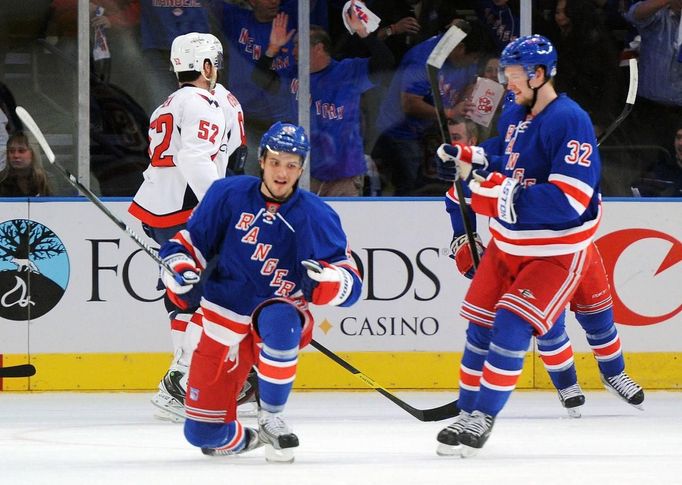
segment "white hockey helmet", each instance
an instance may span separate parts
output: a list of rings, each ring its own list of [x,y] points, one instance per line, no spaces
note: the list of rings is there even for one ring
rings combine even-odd
[[[208,59],[216,69],[222,69],[223,65],[223,49],[219,40],[213,34],[193,32],[176,37],[172,42],[170,60],[174,72],[193,71],[201,72],[204,60]]]

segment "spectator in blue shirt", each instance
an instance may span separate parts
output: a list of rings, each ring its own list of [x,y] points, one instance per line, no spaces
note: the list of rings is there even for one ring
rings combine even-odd
[[[437,35],[415,46],[404,56],[390,85],[388,92],[381,105],[377,122],[380,135],[372,153],[381,169],[390,171],[396,195],[400,196],[409,195],[416,190],[420,167],[424,164],[426,151],[424,141],[427,132],[435,127],[437,117],[433,102],[433,93],[425,70],[426,60],[443,35]],[[480,24],[459,19],[454,23],[468,34],[448,57],[439,73],[440,94],[448,117],[465,116],[473,110],[473,104],[463,96],[466,88],[475,81],[478,67],[477,62],[485,44],[485,35]]]
[[[280,0],[249,0],[251,10],[227,3],[223,4],[223,32],[225,36],[228,60],[227,65],[228,80],[227,85],[240,101],[244,112],[248,154],[245,170],[248,175],[259,175],[260,168],[257,160],[258,144],[263,134],[275,121],[286,119],[289,112],[289,101],[285,89],[267,91],[254,83],[251,78],[256,65],[268,48],[272,23],[279,12],[285,13],[288,24],[287,28],[295,32],[297,19],[295,9],[296,5],[289,2],[289,11],[283,10]],[[269,66],[275,72],[291,69],[295,69],[296,63],[293,53],[293,38],[289,37],[273,58]]]
[[[682,0],[643,0],[632,5],[626,15],[626,19],[638,29],[641,39],[639,61],[639,82],[638,97],[629,121],[633,124],[633,133],[637,133],[639,141],[664,147],[669,145],[668,135],[682,116],[682,31],[680,27],[680,14],[682,10]]]
[[[184,2],[160,2],[156,0],[140,0],[140,28],[142,52],[146,66],[144,71],[147,90],[144,101],[146,112],[149,114],[173,92],[177,89],[177,80],[171,70],[169,62],[170,56],[170,49],[173,39],[180,35],[192,32],[209,32],[209,18],[207,6],[210,1],[193,0]]]
[[[310,29],[310,86],[311,104],[310,108],[311,158],[311,191],[322,196],[362,196],[364,176],[367,166],[364,151],[360,104],[362,95],[376,84],[376,77],[393,66],[393,57],[390,50],[378,39],[376,33],[368,34],[364,26],[352,8],[348,23],[365,43],[371,54],[370,58],[350,58],[337,61],[331,57],[331,40],[327,32],[319,26],[312,25]],[[277,53],[292,35],[292,31],[287,31],[284,15],[280,13],[280,18],[274,21],[269,46],[254,78],[257,83],[273,91],[280,91],[283,86],[289,91],[291,105],[290,119],[296,120],[298,85],[295,69],[284,70],[279,75],[269,67]],[[298,56],[297,40],[294,49],[294,56]]]

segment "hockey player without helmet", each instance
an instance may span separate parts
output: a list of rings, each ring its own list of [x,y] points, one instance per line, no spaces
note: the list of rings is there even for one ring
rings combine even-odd
[[[548,39],[540,35],[527,35],[519,38],[511,42],[503,49],[499,63],[499,75],[501,83],[506,83],[506,78],[504,74],[504,68],[508,66],[518,65],[523,66],[530,80],[534,77],[537,66],[544,66],[547,79],[554,77],[556,75],[557,59],[556,49]]]
[[[175,38],[172,43],[170,60],[175,73],[187,71],[192,71],[201,72],[203,66],[204,60],[208,59],[216,69],[222,69],[223,65],[223,49],[219,40],[213,34],[192,32],[187,34],[181,35]]]
[[[303,127],[288,123],[276,122],[266,131],[261,140],[259,148],[259,157],[261,158],[265,156],[266,149],[273,152],[282,152],[295,154],[301,156],[301,163],[304,163],[310,148],[310,143]]]

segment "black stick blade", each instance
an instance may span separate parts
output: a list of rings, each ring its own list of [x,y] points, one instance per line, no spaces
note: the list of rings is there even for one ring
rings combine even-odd
[[[436,408],[428,409],[422,411],[422,421],[441,421],[447,419],[452,418],[456,416],[460,413],[460,409],[458,407],[458,400],[454,401]]]
[[[31,364],[23,364],[21,365],[12,366],[6,367],[0,367],[0,378],[14,378],[29,377],[35,375],[36,371],[35,367]]]

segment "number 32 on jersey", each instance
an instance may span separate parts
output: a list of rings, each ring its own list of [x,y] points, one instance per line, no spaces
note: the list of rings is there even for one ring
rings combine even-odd
[[[592,144],[588,143],[582,143],[576,140],[570,140],[567,144],[567,148],[569,149],[569,153],[564,157],[564,161],[568,164],[576,164],[587,167],[591,165],[590,157],[593,150]]]

